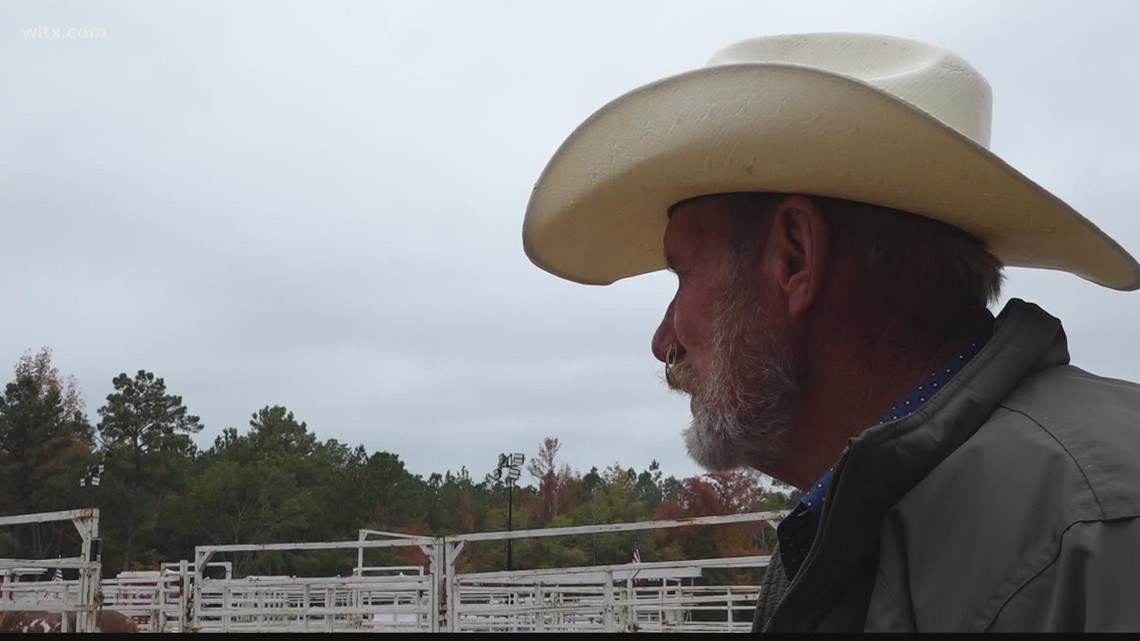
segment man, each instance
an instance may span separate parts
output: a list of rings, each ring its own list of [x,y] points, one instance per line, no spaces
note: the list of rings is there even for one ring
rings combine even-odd
[[[723,48],[705,67],[640,87],[607,104],[575,130],[557,151],[536,183],[522,228],[526,253],[540,268],[572,281],[598,285],[667,267],[676,273],[679,286],[651,343],[672,388],[691,395],[692,423],[682,434],[690,455],[709,471],[749,466],[805,491],[803,502],[783,521],[754,616],[757,631],[1140,631],[1140,416],[1140,386],[1091,374],[1071,366],[1061,323],[1035,304],[1013,298],[995,317],[988,309],[998,298],[1005,264],[1068,271],[1096,284],[1120,290],[1140,289],[1140,264],[1092,223],[989,152],[990,88],[977,71],[951,51],[913,40],[867,34],[806,34],[751,39]]]

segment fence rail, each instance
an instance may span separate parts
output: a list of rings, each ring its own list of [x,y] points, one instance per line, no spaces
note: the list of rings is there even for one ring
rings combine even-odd
[[[100,582],[101,606],[121,611],[136,620],[144,632],[634,632],[733,632],[749,630],[761,579],[770,557],[761,555],[496,572],[462,573],[455,567],[467,544],[474,542],[747,523],[773,527],[786,512],[765,512],[690,519],[470,534],[436,538],[361,530],[359,540],[260,545],[199,546],[194,559],[164,564],[159,571],[125,573]],[[90,578],[99,576],[99,562],[80,557],[72,559],[0,559],[0,578],[25,574],[38,580],[0,582],[0,608],[93,612]],[[349,574],[333,577],[258,576],[234,577],[232,562],[214,559],[226,553],[356,549],[358,562]],[[430,558],[429,566],[365,566],[365,549],[416,546]],[[56,566],[80,572],[80,580],[42,580]],[[718,582],[709,578],[712,571],[730,571],[750,579]],[[43,515],[24,515],[11,522],[36,522]],[[65,513],[67,518],[90,516]]]

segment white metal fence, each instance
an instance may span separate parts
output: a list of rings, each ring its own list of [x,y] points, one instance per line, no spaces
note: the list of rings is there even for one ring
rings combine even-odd
[[[182,597],[188,585],[186,572],[178,569],[164,568],[158,571],[140,572],[123,572],[113,579],[105,579],[101,584],[103,607],[117,610],[133,618],[144,632],[180,632],[185,629],[186,623]]]
[[[204,579],[195,591],[194,630],[200,632],[335,632],[426,631],[431,615],[428,596],[431,590],[431,577],[424,575],[388,577],[351,576],[330,578],[262,577],[220,580]]]
[[[457,562],[468,545],[479,542],[753,523],[758,527],[774,526],[787,512],[763,512],[704,518],[457,535],[437,538],[363,530],[355,541],[255,545],[199,546],[193,560],[165,564],[157,571],[126,573],[99,583],[102,605],[133,617],[144,632],[630,632],[732,632],[749,630],[760,579],[768,563],[768,556],[746,556],[481,573],[458,573]],[[51,609],[57,611],[92,612],[97,602],[89,578],[99,576],[98,564],[80,558],[60,560],[0,560],[0,575],[22,568],[37,580],[0,583],[0,609]],[[350,574],[334,577],[263,576],[234,577],[232,563],[215,557],[236,553],[282,552],[299,553],[318,550],[356,550],[357,562]],[[365,566],[366,549],[417,546],[430,559],[429,566]],[[62,566],[80,570],[80,580],[46,581],[35,570]],[[712,571],[736,571],[756,579],[744,583],[709,580]]]
[[[668,570],[657,578],[628,578],[632,572],[619,566],[586,567],[578,577],[555,571],[550,575],[520,575],[513,583],[503,582],[503,578],[469,575],[459,580],[458,599],[450,609],[454,616],[454,630],[464,632],[723,632],[748,631],[751,626],[751,614],[758,592],[758,584],[711,585],[698,583],[702,567],[767,567],[767,557],[741,557],[730,559],[707,559],[676,563],[653,564],[658,570]]]
[[[95,612],[98,607],[97,599],[100,565],[95,548],[98,534],[98,509],[82,509],[0,517],[0,526],[22,526],[55,522],[70,521],[78,531],[82,542],[80,554],[75,557],[36,560],[32,559],[0,559],[0,611],[27,610],[31,609],[65,613],[75,613],[75,626],[72,630],[68,616],[63,616],[61,622],[63,632],[95,632]],[[77,574],[78,578],[71,581],[53,580],[53,570]],[[40,581],[34,573],[38,568],[42,573]]]

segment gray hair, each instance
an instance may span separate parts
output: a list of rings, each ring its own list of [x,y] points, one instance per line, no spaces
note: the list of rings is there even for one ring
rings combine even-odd
[[[820,203],[830,224],[855,244],[864,254],[873,275],[899,294],[915,301],[927,300],[931,294],[945,299],[948,303],[961,306],[974,305],[985,307],[999,300],[1004,279],[1002,262],[990,252],[983,241],[959,228],[927,217],[882,206],[858,202],[819,198]]]
[[[822,209],[836,236],[847,239],[864,255],[875,289],[882,292],[887,302],[913,311],[922,310],[933,313],[973,307],[986,307],[998,300],[1004,279],[1003,266],[980,239],[954,226],[923,216],[883,206],[847,200],[810,196]],[[754,214],[769,211],[787,194],[755,193],[748,196],[746,208],[751,215],[736,216],[740,229],[733,243],[733,254],[742,258],[755,252],[755,226],[762,217]]]

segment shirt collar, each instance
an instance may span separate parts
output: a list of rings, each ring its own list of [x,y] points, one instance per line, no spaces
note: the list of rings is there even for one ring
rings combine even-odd
[[[990,337],[993,325],[987,324],[987,328],[967,341],[961,350],[941,367],[927,375],[908,395],[903,398],[881,417],[878,425],[903,418],[922,406],[960,371],[984,346]],[[833,465],[823,476],[802,498],[796,511],[803,509],[813,512],[818,516],[821,512],[834,467]]]

